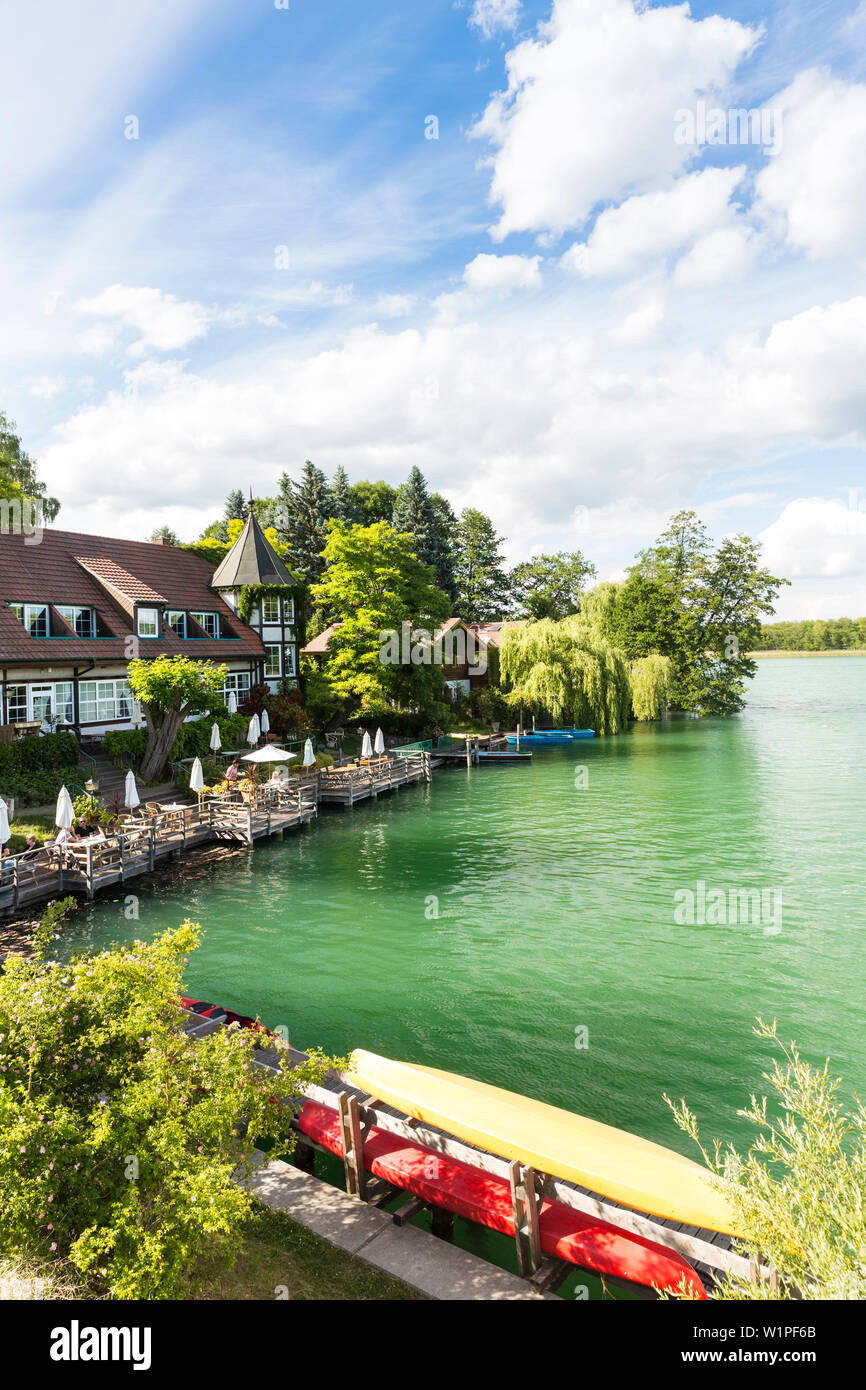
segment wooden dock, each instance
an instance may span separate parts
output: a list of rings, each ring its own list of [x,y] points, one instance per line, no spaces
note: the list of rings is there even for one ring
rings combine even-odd
[[[332,1072],[322,1086],[310,1086],[305,1093],[309,1099],[339,1112],[344,1136],[346,1191],[360,1200],[380,1205],[400,1195],[400,1189],[389,1188],[367,1174],[363,1160],[364,1134],[373,1126],[471,1165],[510,1183],[515,1209],[515,1239],[520,1273],[539,1291],[553,1290],[577,1266],[542,1254],[538,1234],[538,1209],[545,1198],[557,1201],[675,1251],[693,1265],[711,1297],[714,1279],[726,1273],[773,1282],[774,1272],[733,1251],[731,1236],[636,1212],[573,1182],[553,1177],[457,1139],[440,1128],[415,1119],[355,1087],[342,1076]],[[303,1052],[275,1040],[273,1047],[263,1045],[256,1048],[256,1063],[267,1071],[296,1066],[307,1057]],[[183,1011],[184,1029],[192,1037],[204,1037],[224,1024]],[[298,1135],[297,1166],[309,1168],[316,1145],[306,1135]],[[440,1208],[430,1207],[434,1214],[433,1233],[448,1235],[452,1218]],[[416,1211],[429,1203],[410,1204]],[[400,1211],[393,1217],[399,1225]]]
[[[430,781],[431,760],[428,753],[421,751],[355,763],[344,764],[321,770],[318,777],[318,801],[324,803],[352,806],[358,802],[422,780]]]
[[[250,845],[265,836],[282,836],[286,830],[304,826],[317,815],[316,786],[305,784],[281,789],[265,788],[253,799],[247,801],[213,798],[165,809],[151,816],[129,817],[120,833],[31,851],[5,859],[0,884],[0,916],[8,916],[60,896],[76,893],[93,899],[95,892],[152,872],[158,862],[214,841],[234,841]]]

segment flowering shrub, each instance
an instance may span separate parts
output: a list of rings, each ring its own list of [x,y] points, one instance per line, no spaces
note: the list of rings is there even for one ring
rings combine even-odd
[[[231,1261],[233,1241],[252,1200],[235,1179],[251,1172],[252,1136],[283,1136],[289,1127],[280,1103],[298,1105],[303,1086],[322,1079],[330,1062],[318,1051],[296,1071],[270,1076],[253,1065],[254,1033],[233,1027],[192,1043],[181,1031],[177,1002],[186,955],[200,942],[200,927],[188,922],[154,940],[74,958],[70,964],[10,957],[0,984],[0,1254],[41,1263],[68,1257],[97,1290],[117,1298],[173,1298],[189,1292],[195,1262],[205,1253]]]

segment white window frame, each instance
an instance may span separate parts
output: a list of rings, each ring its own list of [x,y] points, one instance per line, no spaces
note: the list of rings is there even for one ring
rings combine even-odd
[[[134,716],[134,701],[128,682],[125,678],[110,678],[106,680],[81,681],[79,687],[79,706],[81,723],[93,724],[117,722],[124,720],[132,720]],[[111,712],[100,712],[100,706],[106,711],[110,703]],[[125,711],[120,708],[123,701],[128,707]],[[90,690],[95,687],[93,699],[90,699]]]
[[[197,622],[211,640],[218,640],[220,626],[219,615],[216,611],[210,610],[194,611],[190,610],[190,615],[195,622]],[[207,620],[211,620],[216,630],[214,633],[208,630]]]
[[[187,624],[187,614],[186,610],[168,610],[167,617],[168,626],[174,630],[177,636],[184,640],[187,638],[188,629]],[[176,619],[182,619],[182,631],[178,631],[174,621]]]
[[[296,655],[296,650],[295,645],[291,643],[287,643],[284,649],[284,666],[283,675],[288,678],[297,676]]]
[[[23,683],[17,682],[6,686],[6,719],[8,723],[26,722],[29,717],[28,686]],[[12,692],[16,692],[14,699],[17,706],[21,700],[21,696],[17,692],[23,692],[23,701],[20,708],[15,712],[10,707],[13,701],[13,696]]]
[[[261,602],[261,617],[263,625],[281,625],[282,617],[281,597],[277,595],[263,595]],[[271,617],[267,616],[266,607],[269,604],[276,605],[276,617]]]
[[[88,640],[96,637],[96,626],[94,610],[91,606],[79,605],[57,604],[56,609],[61,618],[66,622],[79,637]],[[78,628],[79,615],[88,614],[90,630],[88,633],[81,633]]]
[[[281,643],[265,643],[265,654],[264,673],[265,679],[272,679],[281,677],[283,673],[283,648]],[[273,670],[269,669],[269,665],[272,653],[276,653],[277,670]]]
[[[137,635],[141,638],[147,640],[155,640],[159,638],[160,634],[160,612],[158,607],[150,606],[142,606],[137,609]],[[141,630],[146,619],[146,615],[152,615],[153,625],[156,631],[150,632]]]
[[[248,695],[251,687],[251,679],[249,671],[228,671],[222,691],[223,700],[227,700],[229,692],[234,691],[239,703],[242,703],[242,696]]]
[[[30,636],[37,640],[41,640],[50,636],[50,624],[48,604],[16,603],[11,603],[7,606],[13,614],[21,623]],[[34,633],[31,629],[30,623],[34,615],[44,615],[45,633]]]

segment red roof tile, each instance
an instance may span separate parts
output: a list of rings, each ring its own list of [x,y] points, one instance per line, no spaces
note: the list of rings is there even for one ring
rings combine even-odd
[[[141,640],[142,655],[185,654],[200,659],[223,660],[263,655],[261,639],[234,614],[222,598],[208,587],[215,569],[202,558],[172,546],[45,529],[39,544],[27,544],[24,534],[0,534],[0,661],[8,664],[17,661],[59,662],[80,659],[124,660],[124,641],[132,630],[129,608],[133,601],[167,603],[169,607],[190,611],[216,611],[235,638],[182,640],[169,628],[162,639]],[[33,639],[5,605],[10,602],[89,605],[97,609],[104,624],[117,636],[97,639],[71,638]],[[115,596],[106,584],[114,585]]]

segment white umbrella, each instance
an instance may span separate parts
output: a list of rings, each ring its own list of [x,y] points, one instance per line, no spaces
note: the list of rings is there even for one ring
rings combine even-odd
[[[0,844],[5,845],[10,838],[11,833],[8,816],[8,809],[4,800],[0,797]]]
[[[269,718],[267,710],[263,708],[260,721],[261,734],[268,734],[270,727]]]
[[[202,764],[200,758],[196,757],[192,765],[189,784],[190,790],[196,793],[201,793],[204,787],[204,781]]]
[[[214,722],[212,728],[209,746],[212,752],[216,752],[220,750],[221,746],[221,741],[218,723]]]
[[[296,754],[287,752],[276,745],[267,744],[242,757],[242,760],[256,763],[269,762],[286,762],[296,757]]]
[[[74,811],[70,793],[63,784],[58,795],[56,808],[55,823],[59,828],[70,828],[74,820]]]
[[[316,756],[313,747],[312,740],[308,738],[305,743],[303,759],[303,767],[310,767],[316,765]]]
[[[250,745],[254,745],[258,742],[261,732],[258,716],[254,714],[250,721],[246,740]]]
[[[227,710],[230,715],[237,713],[237,708],[238,708],[236,695],[234,690],[230,690],[227,701]]]
[[[130,768],[125,780],[125,804],[131,811],[140,804],[140,799],[138,794],[134,772]]]
[[[371,758],[373,750],[369,732],[365,731],[363,736],[361,753],[361,757],[367,759]]]
[[[375,736],[374,749],[375,753],[381,755],[385,750],[385,744],[382,729],[378,728]]]

